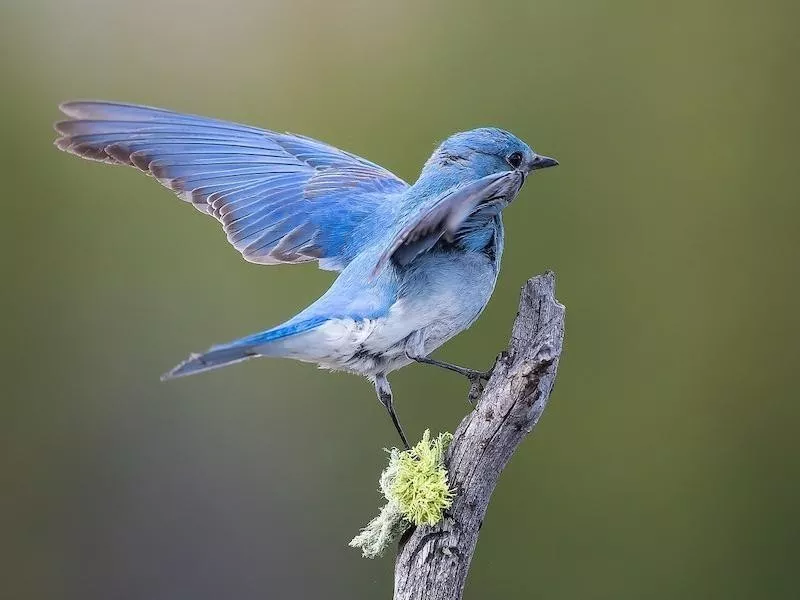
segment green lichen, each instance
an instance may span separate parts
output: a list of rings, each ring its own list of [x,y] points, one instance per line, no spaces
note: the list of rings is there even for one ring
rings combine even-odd
[[[389,463],[379,479],[380,490],[388,502],[381,508],[379,515],[370,521],[364,529],[350,542],[350,546],[361,548],[364,556],[370,558],[381,556],[387,547],[413,525],[434,525],[442,519],[443,511],[451,506],[453,495],[447,480],[447,472],[443,465],[445,451],[454,437],[449,433],[442,433],[434,441],[430,440],[430,431],[426,429],[421,441],[412,448],[402,452],[395,448],[390,451]]]
[[[398,454],[396,472],[391,484],[390,495],[397,503],[404,516],[415,525],[434,525],[441,520],[443,511],[451,506],[452,494],[447,481],[447,472],[443,465],[444,452],[452,439],[452,435],[448,433],[441,434],[431,443],[429,430],[426,430],[421,441],[413,449]]]

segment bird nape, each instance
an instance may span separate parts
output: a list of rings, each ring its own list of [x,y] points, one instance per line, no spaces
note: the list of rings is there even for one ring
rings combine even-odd
[[[196,209],[220,221],[228,239],[247,261],[260,264],[317,262],[320,268],[340,272],[330,288],[316,301],[282,324],[191,356],[162,377],[168,379],[203,372],[255,357],[285,357],[358,374],[371,380],[406,449],[409,445],[395,412],[387,374],[413,362],[436,365],[467,376],[473,384],[487,374],[428,358],[431,352],[472,324],[487,304],[496,283],[504,241],[502,211],[516,197],[529,174],[558,164],[556,160],[538,154],[511,133],[497,128],[481,128],[455,134],[439,145],[412,186],[379,165],[314,139],[150,107],[102,101],[74,101],[60,106],[67,119],[56,123],[58,149],[92,160],[137,168],[170,189]]]

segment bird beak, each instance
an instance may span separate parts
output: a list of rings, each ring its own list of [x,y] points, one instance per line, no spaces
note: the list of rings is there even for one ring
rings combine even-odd
[[[559,164],[556,159],[545,156],[540,155],[536,155],[534,159],[530,164],[530,171],[537,170],[556,166]]]

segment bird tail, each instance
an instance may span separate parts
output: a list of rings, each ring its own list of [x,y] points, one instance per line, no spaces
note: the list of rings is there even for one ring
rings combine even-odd
[[[193,353],[185,360],[168,372],[161,376],[162,381],[195,374],[219,368],[240,362],[257,356],[281,356],[278,347],[271,351],[270,347],[271,343],[309,330],[323,324],[327,318],[316,317],[311,319],[282,325],[269,330],[251,335],[225,344],[214,346],[204,353]]]
[[[245,345],[238,346],[233,343],[229,345],[216,346],[204,353],[193,353],[185,360],[168,372],[161,376],[162,381],[195,374],[219,368],[249,359],[258,355],[252,347]]]

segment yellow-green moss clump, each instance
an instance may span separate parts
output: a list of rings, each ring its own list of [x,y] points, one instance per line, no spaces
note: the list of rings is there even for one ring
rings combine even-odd
[[[380,476],[380,489],[387,502],[376,517],[350,542],[350,546],[361,548],[364,556],[370,558],[381,556],[387,547],[412,525],[434,525],[442,519],[443,511],[451,506],[453,494],[448,484],[446,470],[443,464],[445,451],[452,440],[452,435],[448,433],[441,434],[431,442],[430,432],[426,429],[421,441],[412,448],[402,452],[395,448],[390,451],[389,464]]]

